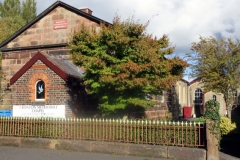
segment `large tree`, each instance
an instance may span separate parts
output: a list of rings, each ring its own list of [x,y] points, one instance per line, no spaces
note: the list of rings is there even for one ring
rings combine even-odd
[[[22,6],[20,0],[4,0],[4,3],[0,2],[0,43],[1,43],[6,39],[13,34],[23,26],[31,20],[36,17],[36,4],[35,0],[28,0],[22,1]],[[1,62],[2,55],[0,52],[0,64]],[[1,72],[0,75],[0,81],[2,77],[2,76]],[[1,67],[0,69],[1,71]]]
[[[25,21],[27,23],[29,22],[36,17],[36,4],[35,0],[26,0],[22,2],[22,17]]]
[[[5,0],[2,4],[0,1],[0,26],[1,24],[0,31],[0,35],[1,35],[0,39],[0,43],[3,41],[18,30],[24,25],[34,18],[36,17],[36,4],[35,0],[28,0],[22,1],[22,5],[20,2],[20,0]]]
[[[88,93],[95,95],[99,98],[99,107],[105,115],[112,113],[119,112],[123,110],[131,110],[149,107],[153,105],[152,101],[148,101],[144,98],[146,94],[162,94],[163,91],[169,89],[178,80],[183,76],[183,72],[188,63],[177,57],[168,60],[165,56],[171,54],[174,50],[174,48],[169,46],[170,43],[168,38],[165,34],[159,39],[145,32],[148,24],[141,24],[133,20],[132,18],[122,22],[119,17],[115,17],[112,25],[107,25],[101,24],[100,28],[88,28],[82,25],[78,31],[75,31],[69,44],[74,64],[85,67],[84,80],[88,90]]]
[[[0,19],[0,36],[1,34],[0,39],[0,43],[13,34],[18,30],[25,24],[21,16],[17,16],[13,17],[6,17],[2,19]]]
[[[200,42],[196,43],[196,42],[193,43],[191,48],[194,53],[188,55],[189,60],[191,63],[190,68],[191,66],[192,76],[200,78],[205,90],[211,90],[218,93],[222,93],[224,95],[224,99],[226,103],[228,113],[228,117],[231,118],[231,112],[233,108],[234,101],[236,100],[236,91],[239,87],[240,81],[240,40],[234,40],[231,38],[225,39],[223,38],[218,40],[212,37],[206,38],[200,36]]]
[[[8,17],[12,17],[21,15],[21,5],[20,0],[5,0],[2,4],[0,1],[0,16],[1,18]]]

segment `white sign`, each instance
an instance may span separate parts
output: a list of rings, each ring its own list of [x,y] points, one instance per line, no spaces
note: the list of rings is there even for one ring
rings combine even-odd
[[[43,117],[60,118],[65,118],[65,105],[49,105],[41,106],[23,105],[13,105],[13,112],[12,116],[15,117]]]
[[[53,21],[53,29],[56,30],[60,29],[64,29],[68,28],[68,20],[66,19],[60,19],[62,20],[57,20]]]

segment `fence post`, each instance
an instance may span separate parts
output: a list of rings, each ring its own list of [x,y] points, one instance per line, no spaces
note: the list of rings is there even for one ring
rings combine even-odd
[[[206,119],[206,130],[207,146],[207,160],[219,160],[220,156],[219,158],[219,148],[218,143],[219,145],[219,140],[217,139],[216,134],[213,133],[210,128],[212,127],[212,123],[216,123],[215,121],[208,119]]]

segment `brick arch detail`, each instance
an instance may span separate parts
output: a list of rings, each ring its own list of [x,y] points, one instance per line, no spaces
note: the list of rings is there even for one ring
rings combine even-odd
[[[47,74],[42,72],[38,72],[40,73],[36,73],[32,75],[29,81],[29,85],[30,99],[32,102],[35,101],[35,93],[36,93],[35,89],[35,85],[38,80],[42,80],[44,82],[45,86],[45,99],[46,101],[49,97],[48,91],[49,89],[50,83],[49,78]]]

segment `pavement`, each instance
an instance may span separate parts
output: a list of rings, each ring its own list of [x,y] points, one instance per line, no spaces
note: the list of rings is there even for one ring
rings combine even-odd
[[[0,149],[0,160],[68,160],[66,159],[73,160],[96,160],[94,159],[101,160],[171,160],[173,159],[159,158],[144,157],[130,156],[121,155],[107,154],[98,153],[82,152],[72,152],[61,150],[42,149],[32,148],[21,148],[15,147],[1,146]],[[240,158],[239,158],[220,152],[220,160],[240,160]]]
[[[220,160],[240,160],[240,156],[239,158],[237,157],[232,156],[228,154],[221,152],[220,153]]]
[[[25,148],[11,147],[1,146],[0,149],[0,160],[170,160],[172,159],[158,158],[145,157],[127,156],[122,155],[106,154],[99,153],[81,152],[72,152],[60,150],[43,149],[29,148]]]

